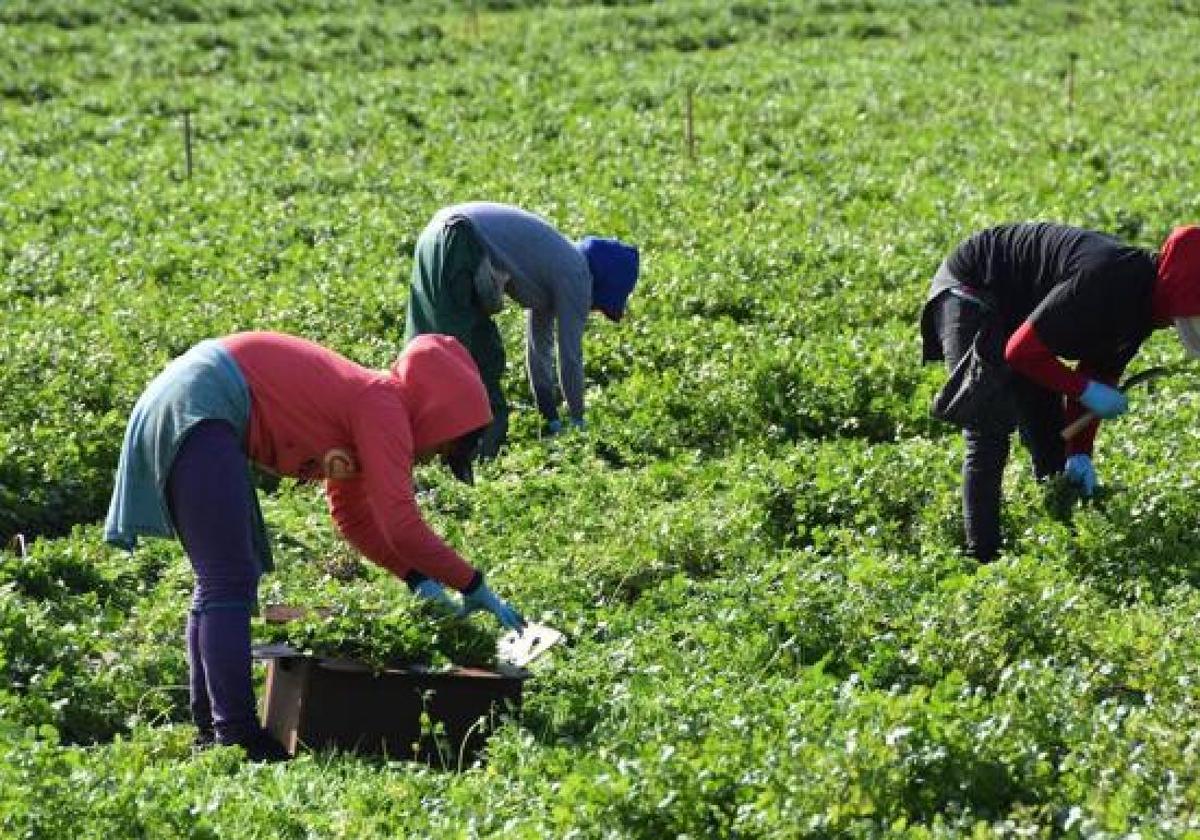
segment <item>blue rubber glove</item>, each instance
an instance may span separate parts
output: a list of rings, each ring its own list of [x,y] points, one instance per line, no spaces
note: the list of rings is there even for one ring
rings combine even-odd
[[[562,423],[560,419],[556,418],[547,421],[543,431],[545,436],[552,437],[557,436],[562,430]]]
[[[573,429],[577,431],[586,431],[586,420],[582,417],[571,417],[570,422]]]
[[[506,629],[523,630],[526,624],[522,616],[512,607],[501,599],[484,583],[479,586],[475,591],[469,594],[464,594],[459,612],[460,617],[465,616],[477,611],[485,610],[493,614]]]
[[[1092,496],[1098,486],[1098,478],[1090,456],[1083,454],[1078,454],[1067,457],[1064,474],[1069,481],[1079,487],[1083,496],[1088,497]]]
[[[442,586],[438,581],[427,578],[418,583],[412,590],[415,595],[424,600],[432,601],[441,605],[449,607],[453,609],[455,605],[449,597]]]
[[[1093,380],[1089,382],[1078,401],[1096,415],[1105,419],[1112,419],[1126,412],[1128,408],[1128,401],[1124,394],[1115,388]]]

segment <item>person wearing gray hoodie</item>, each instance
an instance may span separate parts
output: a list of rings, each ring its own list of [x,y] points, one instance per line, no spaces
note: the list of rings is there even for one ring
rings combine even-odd
[[[619,240],[589,236],[573,243],[543,217],[511,205],[491,202],[471,202],[441,208],[427,225],[416,243],[407,310],[406,342],[429,332],[455,336],[467,347],[487,388],[494,419],[481,441],[480,455],[493,458],[506,439],[509,409],[500,384],[507,363],[500,333],[492,317],[502,309],[507,294],[526,310],[526,364],[535,401],[549,435],[561,431],[558,388],[566,403],[571,425],[584,427],[584,370],[582,341],[589,313],[596,309],[615,322],[621,319],[640,272],[638,249]]]

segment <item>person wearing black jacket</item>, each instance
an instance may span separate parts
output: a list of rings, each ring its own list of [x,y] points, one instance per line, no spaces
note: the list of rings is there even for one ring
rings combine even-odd
[[[945,361],[951,377],[934,402],[933,414],[962,426],[966,445],[962,491],[967,550],[981,562],[993,561],[1000,548],[1001,483],[1012,430],[1018,428],[1039,480],[1062,472],[1088,496],[1098,482],[1091,456],[1097,425],[1095,421],[1066,443],[1062,438],[1063,427],[1088,411],[1105,420],[1126,412],[1126,398],[1114,385],[1151,331],[1174,323],[1189,354],[1200,356],[1200,226],[1177,227],[1157,255],[1094,231],[1053,223],[1005,224],[980,231],[958,245],[936,272],[921,317],[924,362]],[[1077,361],[1071,369],[1061,359]]]

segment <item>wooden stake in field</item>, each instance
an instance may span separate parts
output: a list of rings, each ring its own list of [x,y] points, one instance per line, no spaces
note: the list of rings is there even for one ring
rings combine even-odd
[[[1066,87],[1067,109],[1068,116],[1073,114],[1073,110],[1075,94],[1075,73],[1078,54],[1071,51],[1068,55],[1069,62],[1066,77]]]
[[[694,120],[693,89],[690,84],[686,89],[685,98],[685,122],[684,127],[686,148],[689,160],[694,158],[695,135],[694,134]]]
[[[468,16],[470,37],[474,41],[478,42],[480,34],[480,24],[478,4],[477,0],[472,0]]]
[[[27,544],[25,536],[20,533],[15,533],[9,543],[9,547],[23,559],[27,558],[28,554]]]
[[[186,164],[186,177],[189,181],[192,177],[193,165],[192,139],[191,128],[190,111],[186,110],[183,113],[183,128]]]

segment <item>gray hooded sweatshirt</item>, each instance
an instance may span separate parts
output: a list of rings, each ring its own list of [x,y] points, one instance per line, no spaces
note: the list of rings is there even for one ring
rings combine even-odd
[[[564,237],[544,218],[514,206],[490,202],[471,202],[443,208],[434,219],[466,218],[482,245],[497,281],[504,284],[505,292],[526,309],[526,357],[527,369],[539,412],[546,418],[557,417],[555,346],[555,335],[557,330],[557,362],[562,392],[572,418],[584,417],[584,377],[582,340],[592,302],[592,278],[585,258],[571,241]]]

